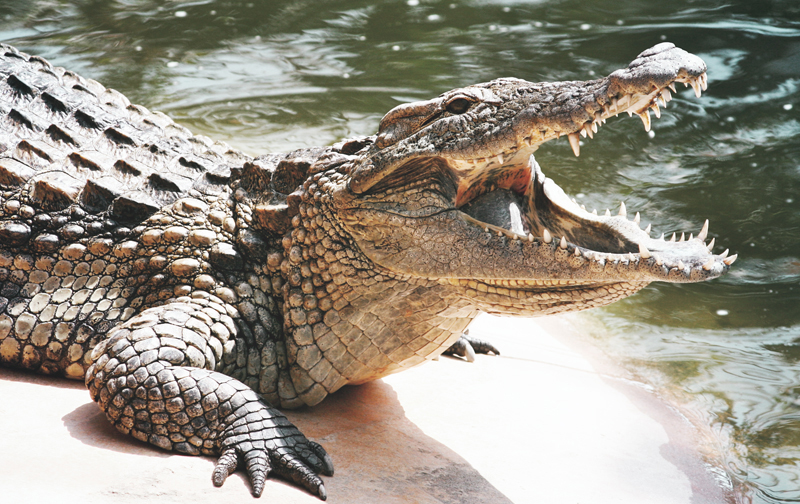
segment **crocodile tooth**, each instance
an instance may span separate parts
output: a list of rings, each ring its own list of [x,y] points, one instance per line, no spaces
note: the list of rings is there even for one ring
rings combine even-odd
[[[705,72],[699,76],[702,90],[705,91],[707,90],[707,73]]]
[[[610,217],[611,215],[610,211],[611,210],[607,209],[605,211],[605,217]]]
[[[665,241],[665,233],[662,232],[662,236],[661,234],[660,239],[661,241]]]
[[[657,103],[655,102],[653,102],[650,107],[653,111],[656,117],[659,118],[661,117],[661,112],[659,107]]]
[[[562,236],[561,240],[559,245],[561,249],[567,249],[568,245],[566,240],[564,236]]]
[[[674,232],[673,235],[672,235],[670,240],[668,241],[672,242],[675,242],[676,240],[676,235]]]
[[[642,259],[647,259],[651,257],[651,253],[650,252],[644,245],[640,243],[639,246],[639,252]]]
[[[517,240],[521,237],[520,236],[516,234],[512,234],[511,237],[513,240]]]
[[[653,257],[655,261],[658,266],[662,266],[663,264],[663,260],[660,256],[656,255],[653,255]]]
[[[707,271],[710,271],[713,267],[715,263],[715,259],[713,258],[711,258],[708,262],[703,265],[702,268]]]
[[[677,92],[676,89],[674,82],[673,82],[669,84],[668,85],[669,89],[676,93]]]
[[[645,228],[645,232],[649,235],[650,235],[652,228],[652,224],[647,224],[649,225]]]
[[[679,240],[677,241],[681,242],[685,241],[685,233],[682,232],[682,233]]]
[[[585,138],[587,135],[587,130],[585,125],[583,126],[579,132],[580,135]]]
[[[724,259],[723,260],[724,263],[729,266],[733,264],[738,257],[738,254],[735,254],[731,256]]]
[[[576,247],[574,253],[574,254],[576,257],[580,257],[581,255],[581,254],[580,250]]]
[[[627,114],[628,112],[629,117],[632,117],[633,113],[634,112],[630,110],[626,110]]]
[[[618,215],[624,217],[626,217],[627,213],[625,203],[623,202],[621,202],[620,211],[619,209]]]
[[[720,254],[720,258],[723,259],[724,259],[728,256],[729,250],[730,249],[726,249],[723,253]]]
[[[496,157],[497,162],[502,165],[504,162],[504,158],[502,154],[498,154]]]
[[[527,240],[530,242],[533,242],[534,240],[534,238],[532,234],[528,234],[527,236]]]
[[[690,233],[689,237],[687,241],[691,241],[693,238],[693,233]]]
[[[685,265],[682,260],[679,260],[677,265],[678,269],[682,271],[685,269]]]
[[[640,222],[641,217],[640,216],[640,212],[637,212],[634,217],[633,222],[637,224],[637,226]]]
[[[598,124],[595,120],[595,122],[592,122],[591,127],[591,131],[592,129],[593,133],[597,133],[598,129]]]
[[[502,237],[504,233],[502,232],[504,231],[498,230],[497,233],[498,237]]]
[[[579,137],[577,133],[572,133],[568,135],[569,143],[575,156],[578,157],[580,153]]]
[[[697,98],[700,98],[702,90],[701,89],[701,85],[698,78],[697,78],[690,81],[690,84],[694,91]]]
[[[644,125],[645,131],[649,132],[651,128],[651,122],[648,109],[645,109],[644,111],[638,114],[641,119],[642,120]]]
[[[709,221],[710,220],[706,219],[702,228],[700,232],[697,236],[698,239],[704,242],[707,237],[709,228]]]
[[[709,252],[712,251],[715,244],[715,238],[712,238],[712,239],[707,246]]]
[[[657,97],[657,102],[661,104],[659,105],[664,108],[667,108],[667,101],[662,94]]]
[[[552,242],[552,237],[548,230],[544,228],[543,233],[543,238],[544,242],[549,244],[550,243]]]
[[[584,204],[581,204],[580,206],[582,210],[586,211],[586,208]]]
[[[596,216],[598,215],[597,209],[593,209],[592,214]]]

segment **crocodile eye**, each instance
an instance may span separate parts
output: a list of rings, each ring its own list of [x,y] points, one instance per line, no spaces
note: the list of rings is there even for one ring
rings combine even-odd
[[[466,112],[472,106],[472,102],[466,99],[462,98],[458,98],[453,100],[446,105],[446,109],[449,113],[454,114],[462,114]]]

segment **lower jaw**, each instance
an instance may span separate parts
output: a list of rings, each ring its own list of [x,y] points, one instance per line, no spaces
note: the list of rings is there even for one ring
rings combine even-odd
[[[605,306],[636,293],[650,282],[618,282],[614,283],[581,286],[577,285],[535,290],[519,290],[488,286],[486,292],[467,289],[467,296],[472,303],[488,314],[532,317],[585,310]]]

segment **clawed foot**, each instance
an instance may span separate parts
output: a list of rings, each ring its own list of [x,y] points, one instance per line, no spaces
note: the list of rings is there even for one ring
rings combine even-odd
[[[252,485],[252,494],[256,497],[261,496],[268,474],[274,473],[304,488],[324,501],[327,497],[323,482],[317,473],[332,476],[334,471],[331,458],[320,444],[308,440],[283,414],[259,401],[250,401],[232,414],[240,417],[233,421],[222,435],[221,448],[222,454],[218,460],[212,476],[213,484],[219,487],[236,468],[240,460],[243,461]],[[237,415],[240,411],[244,416]]]
[[[476,354],[489,354],[500,355],[499,350],[493,345],[487,341],[476,338],[470,337],[467,330],[448,350],[442,353],[446,355],[462,357],[469,362],[474,362]]]
[[[333,465],[330,457],[320,445],[307,439],[285,416],[244,383],[222,373],[189,365],[204,364],[203,356],[212,354],[210,347],[204,349],[202,335],[203,321],[191,314],[199,311],[197,302],[175,303],[147,310],[117,327],[93,352],[93,363],[87,372],[86,382],[92,397],[120,431],[163,448],[190,455],[220,453],[211,481],[219,487],[242,461],[249,476],[254,497],[261,496],[268,474],[275,473],[325,500],[326,492],[319,474],[333,475]],[[206,326],[204,334],[212,334]]]

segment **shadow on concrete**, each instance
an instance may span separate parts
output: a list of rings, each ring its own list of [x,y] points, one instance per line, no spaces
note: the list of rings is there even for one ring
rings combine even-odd
[[[75,389],[87,390],[86,387],[83,381],[68,379],[61,377],[41,375],[25,370],[4,368],[0,366],[0,380],[15,382],[22,382],[39,385],[53,387],[77,390]],[[87,399],[89,398],[87,391]]]
[[[482,504],[511,502],[464,459],[443,444],[428,436],[408,419],[394,389],[382,380],[359,386],[346,387],[328,398],[318,407],[284,412],[308,437],[321,443],[332,455],[336,469],[335,476],[324,479],[330,502],[370,502],[403,503],[408,502],[454,504],[459,503]],[[182,456],[162,451],[116,431],[99,408],[91,401],[81,405],[62,417],[63,424],[71,437],[93,448],[150,458],[141,460],[142,466],[154,464],[154,460]],[[0,378],[37,383],[43,380],[57,387],[56,379],[3,370]],[[233,477],[246,481],[245,473],[240,469]],[[215,461],[207,457],[209,478]],[[214,490],[209,481],[208,491],[213,494]],[[273,480],[270,485],[282,484]]]
[[[474,503],[505,503],[510,501],[462,457],[445,445],[424,433],[418,426],[408,419],[393,387],[381,380],[362,385],[345,387],[313,409],[286,412],[288,417],[308,436],[320,442],[332,454],[336,468],[336,476],[325,481],[330,483],[329,495],[351,502],[389,502]]]

